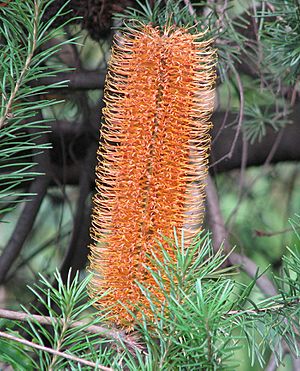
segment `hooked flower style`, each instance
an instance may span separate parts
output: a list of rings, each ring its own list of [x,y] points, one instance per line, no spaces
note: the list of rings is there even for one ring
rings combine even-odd
[[[155,269],[149,258],[152,252],[161,257],[156,240],[161,240],[168,253],[175,258],[172,250],[160,236],[172,237],[174,228],[184,233],[187,242],[199,233],[203,217],[205,190],[205,179],[207,175],[210,140],[209,130],[211,126],[210,117],[213,110],[216,56],[210,40],[204,40],[204,34],[193,34],[183,28],[167,27],[162,31],[150,25],[145,25],[139,29],[129,29],[124,33],[116,35],[106,81],[105,94],[104,122],[102,126],[96,173],[96,189],[92,219],[91,235],[93,243],[90,247],[90,270],[94,273],[89,291],[91,297],[96,297],[109,288],[109,293],[95,304],[110,308],[115,322],[124,326],[131,326],[133,319],[124,306],[136,314],[136,305],[141,304],[147,308],[146,300],[136,282],[140,282],[163,301],[163,294],[145,266]]]

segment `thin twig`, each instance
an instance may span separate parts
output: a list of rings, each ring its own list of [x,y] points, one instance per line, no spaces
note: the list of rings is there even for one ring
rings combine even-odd
[[[100,365],[98,365],[95,363],[75,356],[64,352],[57,351],[51,348],[40,345],[24,339],[8,334],[4,332],[0,331],[0,337],[20,343],[30,347],[44,351],[48,353],[74,361],[91,367],[97,368],[101,370],[108,371],[113,371],[113,369],[111,368]]]
[[[53,353],[53,358],[52,356],[51,362],[48,368],[48,371],[54,371],[54,368],[56,363],[59,356],[60,350],[63,345],[63,342],[65,338],[67,330],[68,330],[68,323],[70,319],[68,318],[62,318],[62,328],[60,332],[60,334],[57,340],[55,349],[54,349],[56,353]]]
[[[122,331],[118,330],[114,330],[97,325],[93,325],[86,327],[86,321],[75,321],[68,324],[70,328],[79,327],[83,326],[83,331],[90,333],[97,334],[102,337],[110,338],[115,340],[120,341],[127,345],[131,349],[141,349],[141,345],[140,345],[134,340],[132,336],[126,334]],[[52,325],[55,323],[62,323],[61,319],[38,315],[30,314],[23,312],[15,311],[4,309],[0,309],[0,318],[12,320],[23,321],[23,322],[33,320],[37,322],[42,325]]]
[[[290,228],[286,228],[282,230],[279,231],[269,232],[261,230],[254,230],[254,233],[256,237],[272,237],[277,235],[284,234],[292,232],[294,232],[295,229],[300,229],[300,225],[299,227],[295,226],[297,227]]]
[[[276,358],[276,354],[273,352],[270,357],[269,360],[269,361],[265,368],[265,371],[276,371],[278,367],[277,361]]]

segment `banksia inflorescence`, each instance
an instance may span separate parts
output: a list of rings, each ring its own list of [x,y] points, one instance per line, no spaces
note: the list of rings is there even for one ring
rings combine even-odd
[[[160,257],[157,240],[163,241],[161,236],[172,237],[174,228],[184,232],[187,241],[199,233],[203,219],[204,189],[210,143],[209,131],[211,124],[209,120],[213,108],[215,73],[215,52],[211,46],[211,40],[203,41],[204,34],[191,34],[184,28],[166,27],[161,31],[148,24],[136,30],[132,30],[116,35],[106,82],[104,120],[101,144],[98,152],[99,162],[96,168],[96,179],[97,192],[94,199],[91,234],[93,241],[90,256],[90,269],[94,273],[89,294],[94,297],[109,288],[109,294],[97,304],[111,308],[115,323],[127,326],[133,319],[124,306],[136,313],[136,305],[141,304],[147,307],[146,300],[135,282],[140,282],[162,301],[164,297],[145,265],[153,268],[149,255],[153,252]],[[174,257],[174,253],[167,243],[162,242],[166,250]]]

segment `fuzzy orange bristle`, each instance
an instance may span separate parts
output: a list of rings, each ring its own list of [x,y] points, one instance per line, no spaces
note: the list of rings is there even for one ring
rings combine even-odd
[[[140,30],[132,30],[116,37],[106,82],[105,97],[104,122],[101,134],[103,139],[99,149],[99,162],[96,169],[96,182],[97,190],[94,200],[91,234],[93,241],[90,256],[90,269],[94,274],[89,293],[93,297],[110,288],[109,294],[97,305],[111,307],[115,322],[124,325],[131,323],[132,318],[120,302],[135,312],[134,306],[147,303],[135,281],[141,282],[162,300],[163,296],[153,278],[143,265],[152,266],[147,256],[153,251],[159,256],[157,241],[161,236],[172,237],[174,226],[178,231],[184,230],[189,240],[199,232],[203,218],[204,182],[207,172],[207,160],[210,143],[209,130],[211,126],[209,119],[213,108],[215,72],[215,53],[211,46],[211,41],[197,41],[201,35],[193,35],[181,28],[166,28],[162,33],[148,24]],[[173,257],[173,250],[164,242],[165,247]]]

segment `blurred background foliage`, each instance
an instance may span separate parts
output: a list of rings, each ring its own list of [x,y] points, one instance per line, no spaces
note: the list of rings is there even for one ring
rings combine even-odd
[[[282,266],[282,256],[288,253],[285,246],[295,246],[299,249],[299,242],[290,222],[300,211],[300,151],[291,153],[300,143],[299,104],[300,26],[299,4],[296,0],[272,1],[236,0],[224,2],[214,1],[190,1],[203,25],[209,24],[219,51],[220,61],[215,114],[211,166],[210,170],[217,188],[221,210],[229,237],[229,244],[236,247],[236,251],[251,258],[262,271],[270,265],[270,272],[279,272]],[[55,106],[45,105],[41,107],[42,116],[47,122],[51,119],[49,134],[45,138],[45,144],[50,143],[52,148],[47,151],[53,166],[43,171],[52,176],[33,224],[0,285],[0,307],[18,308],[20,303],[26,305],[33,299],[25,288],[37,281],[39,272],[50,278],[58,266],[66,273],[71,265],[84,271],[87,253],[89,218],[93,188],[93,171],[95,163],[95,153],[98,143],[103,91],[103,81],[110,53],[112,36],[111,26],[119,26],[121,17],[114,21],[111,14],[122,12],[127,5],[140,10],[144,2],[128,1],[121,2],[89,1],[88,14],[83,12],[84,1],[70,1],[66,7],[66,11],[73,8],[76,20],[62,26],[64,32],[55,34],[46,42],[46,49],[53,43],[61,48],[47,65],[51,68],[64,69],[59,78],[72,80],[68,89],[51,91],[47,97],[59,101]],[[17,203],[16,207],[6,212],[0,225],[0,252],[4,251],[22,220],[23,203]],[[239,370],[260,370],[259,366],[250,366],[246,350],[238,350],[236,356],[241,362]],[[233,143],[238,130],[238,140],[231,156],[225,156],[231,150],[227,142]],[[292,370],[291,360],[287,355],[285,365],[278,370]],[[49,6],[51,19],[53,11],[61,6],[62,2],[58,1]],[[247,274],[241,271],[239,279],[246,283],[250,280]],[[290,136],[284,143],[281,136],[288,132]],[[181,10],[184,2],[175,1],[171,5],[177,4]],[[66,23],[70,17],[67,12],[62,18]],[[212,228],[207,217],[205,229]],[[2,18],[9,8],[2,8]],[[260,298],[261,294],[257,289],[254,294]],[[75,38],[77,43],[66,41]],[[85,178],[89,184],[86,190]],[[9,6],[19,2],[15,0]]]

